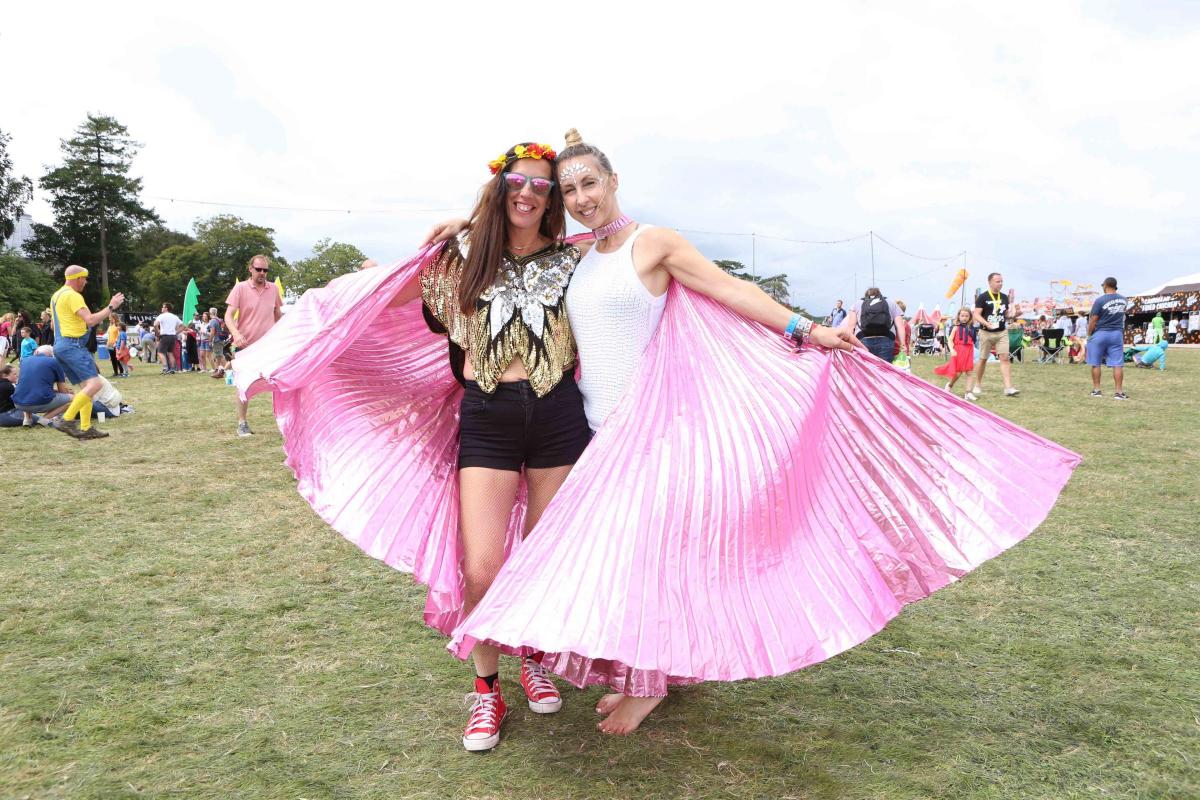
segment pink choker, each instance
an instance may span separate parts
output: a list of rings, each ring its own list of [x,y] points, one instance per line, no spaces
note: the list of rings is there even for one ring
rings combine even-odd
[[[632,218],[626,215],[623,215],[615,220],[599,228],[595,229],[591,232],[596,240],[607,238],[617,233],[634,222]]]

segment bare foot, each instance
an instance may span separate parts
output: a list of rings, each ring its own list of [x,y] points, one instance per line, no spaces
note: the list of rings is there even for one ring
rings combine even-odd
[[[596,712],[602,716],[607,716],[615,710],[625,695],[618,693],[610,693],[601,698],[598,702],[596,708]]]
[[[616,706],[607,718],[598,724],[598,728],[605,733],[617,735],[626,735],[634,731],[653,709],[661,703],[664,697],[645,697],[623,696]]]

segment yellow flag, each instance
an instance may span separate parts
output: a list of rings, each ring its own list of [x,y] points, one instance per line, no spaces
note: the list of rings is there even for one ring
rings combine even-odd
[[[281,280],[278,276],[275,280],[275,284],[278,290],[281,299],[285,298],[284,297],[284,289],[281,282]]]

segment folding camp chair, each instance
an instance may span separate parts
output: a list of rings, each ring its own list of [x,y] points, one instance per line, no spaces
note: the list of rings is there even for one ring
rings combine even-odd
[[[1059,359],[1064,355],[1066,342],[1063,328],[1051,328],[1043,331],[1041,342],[1039,363],[1045,364],[1050,363],[1058,363]]]
[[[1010,361],[1023,363],[1023,351],[1025,335],[1023,329],[1016,327],[1008,329],[1009,349]]]

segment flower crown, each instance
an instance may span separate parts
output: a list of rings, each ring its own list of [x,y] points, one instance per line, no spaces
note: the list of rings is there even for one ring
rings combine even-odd
[[[543,159],[552,160],[556,158],[557,154],[549,145],[533,143],[527,146],[519,144],[514,147],[512,159],[516,160],[524,158]],[[490,172],[494,175],[501,171],[510,160],[507,151],[489,163]]]

